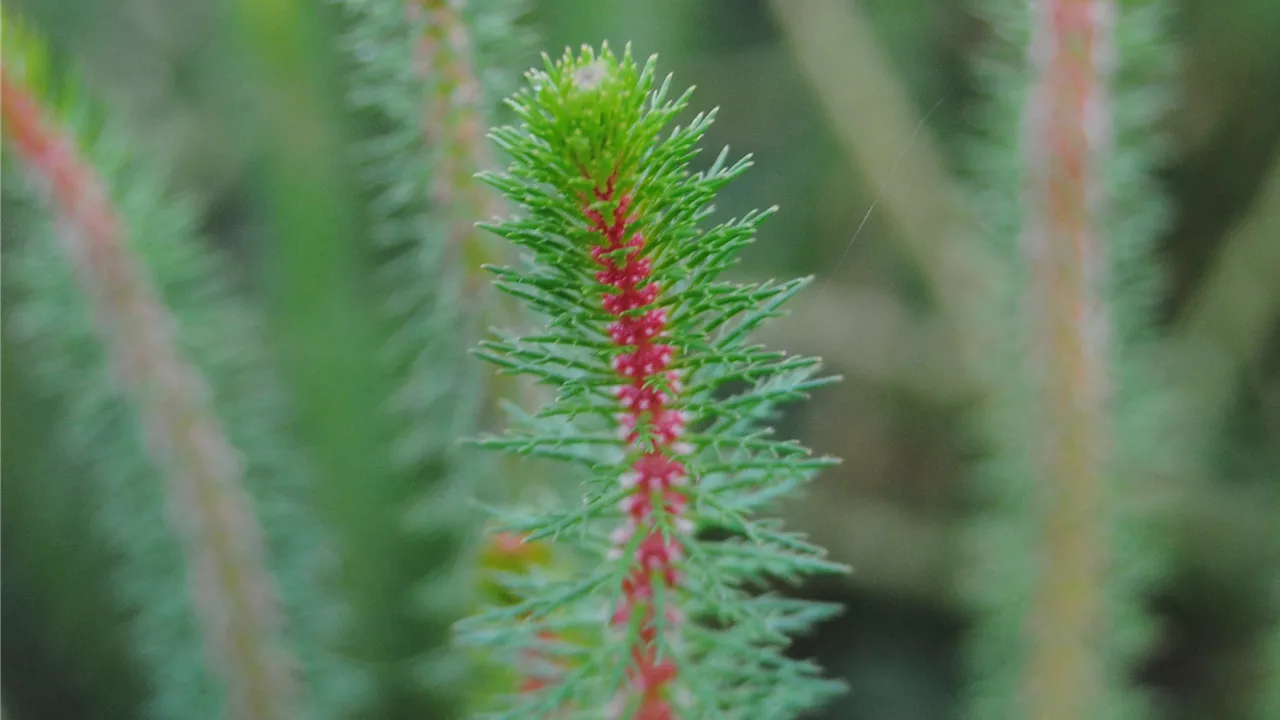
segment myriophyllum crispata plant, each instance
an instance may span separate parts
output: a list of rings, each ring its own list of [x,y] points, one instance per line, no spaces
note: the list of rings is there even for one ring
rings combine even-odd
[[[506,578],[514,600],[469,619],[461,628],[463,639],[527,666],[529,675],[555,675],[502,698],[498,718],[790,718],[840,690],[810,663],[786,657],[787,636],[831,614],[834,607],[770,593],[770,584],[815,572],[841,572],[819,548],[755,513],[796,490],[830,460],[774,436],[768,422],[775,407],[831,380],[817,375],[819,360],[765,349],[751,342],[749,335],[807,283],[803,280],[742,285],[719,279],[772,210],[709,225],[717,190],[748,169],[749,159],[726,164],[727,150],[698,173],[689,168],[715,112],[695,115],[688,124],[665,131],[691,95],[670,96],[670,78],[658,81],[653,60],[639,67],[627,52],[618,58],[605,46],[598,53],[587,46],[527,74],[528,86],[507,100],[520,124],[496,129],[490,135],[510,160],[508,171],[483,177],[521,210],[517,216],[485,226],[525,251],[517,267],[492,267],[499,289],[523,301],[545,323],[522,334],[501,334],[483,344],[480,354],[510,373],[530,375],[552,390],[555,398],[500,436],[480,439],[481,446],[564,462],[569,497],[534,508],[496,510],[502,529],[530,542],[548,538],[577,559],[578,572],[555,578],[532,572]]]

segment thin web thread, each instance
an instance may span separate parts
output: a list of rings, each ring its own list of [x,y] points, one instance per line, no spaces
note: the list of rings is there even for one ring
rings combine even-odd
[[[848,255],[861,232],[884,193],[893,179],[902,161],[910,150],[915,146],[915,141],[919,133],[936,109],[943,103],[941,97],[932,107],[917,123],[908,141],[896,160],[889,175],[879,189],[876,195],[837,262],[831,271],[831,276],[838,270]]]

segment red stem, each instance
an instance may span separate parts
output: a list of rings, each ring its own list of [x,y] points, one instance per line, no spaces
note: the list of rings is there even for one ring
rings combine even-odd
[[[117,377],[136,403],[146,443],[155,463],[165,472],[165,494],[172,525],[187,556],[188,584],[203,627],[209,662],[227,683],[229,715],[250,720],[297,718],[296,662],[279,644],[282,624],[271,576],[267,571],[261,530],[243,486],[240,457],[228,441],[216,415],[211,410],[203,377],[179,352],[171,330],[176,325],[126,244],[127,233],[94,167],[79,154],[72,137],[49,116],[24,80],[8,66],[0,66],[0,109],[4,132],[43,192],[61,226],[56,235],[78,279]]]
[[[1027,109],[1026,227],[1024,247],[1033,279],[1027,294],[1031,320],[1032,367],[1037,374],[1036,478],[1045,495],[1042,577],[1036,591],[1030,632],[1033,637],[1027,690],[1029,715],[1047,720],[1095,716],[1105,702],[1105,646],[1108,642],[1104,593],[1109,563],[1103,516],[1105,504],[1105,470],[1110,452],[1108,337],[1110,331],[1103,293],[1106,258],[1102,220],[1105,193],[1102,166],[1108,141],[1107,83],[1114,55],[1112,32],[1114,7],[1108,0],[1045,0],[1034,4],[1036,25],[1030,51],[1036,77]]]
[[[614,557],[626,557],[631,564],[622,585],[622,597],[610,621],[617,628],[637,628],[636,640],[630,650],[631,662],[628,672],[632,701],[638,703],[637,720],[672,720],[674,716],[670,701],[670,687],[678,672],[671,658],[660,657],[654,581],[672,590],[681,580],[676,565],[682,553],[681,543],[667,528],[687,533],[692,527],[684,516],[689,498],[679,489],[689,481],[685,465],[677,458],[690,450],[681,440],[687,417],[672,406],[681,389],[680,374],[668,370],[676,349],[658,341],[666,333],[667,311],[654,306],[662,289],[652,278],[651,260],[642,255],[646,244],[643,233],[630,231],[634,219],[628,216],[632,198],[625,194],[618,198],[609,218],[584,203],[583,213],[602,241],[590,250],[600,269],[596,279],[611,290],[601,296],[602,308],[616,319],[607,327],[610,338],[622,352],[614,357],[612,365],[621,383],[614,389],[620,409],[616,417],[620,439],[638,456],[618,481],[629,491],[621,506],[627,517],[612,536]],[[616,200],[616,176],[609,177],[605,188],[594,188],[594,197],[609,204]],[[681,618],[671,607],[666,612],[668,627],[678,625]]]

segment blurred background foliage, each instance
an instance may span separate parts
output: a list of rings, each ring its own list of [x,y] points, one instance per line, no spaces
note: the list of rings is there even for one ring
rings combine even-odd
[[[782,430],[845,462],[823,473],[808,497],[791,504],[791,521],[856,569],[851,578],[809,591],[848,604],[848,612],[800,646],[853,687],[824,717],[911,720],[958,717],[959,649],[967,621],[954,589],[966,566],[957,539],[965,504],[964,480],[978,453],[969,423],[977,398],[958,367],[952,323],[935,282],[949,224],[964,221],[946,212],[959,143],[978,98],[967,65],[988,31],[956,0],[649,0],[645,2],[530,0],[521,22],[538,39],[520,51],[519,68],[535,63],[537,48],[556,54],[565,45],[631,42],[637,56],[657,52],[680,83],[698,85],[697,106],[723,108],[707,144],[755,154],[757,167],[721,195],[725,215],[776,203],[782,208],[737,271],[744,278],[816,274],[818,284],[796,302],[792,318],[766,331],[771,344],[821,356],[847,380],[790,409]],[[1178,382],[1202,403],[1186,421],[1203,441],[1195,497],[1177,506],[1173,573],[1150,603],[1165,627],[1140,679],[1163,696],[1170,719],[1241,719],[1270,682],[1262,654],[1280,607],[1280,7],[1276,0],[1176,0],[1173,40],[1180,62],[1177,106],[1165,120],[1175,146],[1160,176],[1174,215],[1159,245],[1159,262],[1169,287],[1160,322],[1186,352]],[[170,186],[199,203],[205,228],[231,259],[247,292],[264,292],[257,251],[266,232],[250,210],[257,185],[235,110],[248,81],[224,50],[227,3],[190,0],[5,0],[50,39],[56,57],[80,63],[87,81],[171,169]],[[96,716],[88,707],[129,702],[139,691],[128,669],[93,665],[123,640],[109,621],[78,617],[27,592],[25,567],[56,563],[68,594],[93,593],[99,569],[83,554],[24,556],[14,548],[41,543],[7,511],[4,520],[3,697],[16,718]],[[21,401],[24,383],[5,352],[5,508],[76,504],[69,467],[47,475],[29,449],[45,437],[42,407]],[[60,668],[56,660],[68,646],[86,657],[80,668]],[[289,117],[300,133],[320,119]],[[75,543],[77,529],[60,529],[61,543]],[[62,508],[64,523],[83,510]],[[10,482],[34,474],[39,484]]]

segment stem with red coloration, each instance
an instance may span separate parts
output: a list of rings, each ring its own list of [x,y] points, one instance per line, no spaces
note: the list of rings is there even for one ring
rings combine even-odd
[[[1102,710],[1106,679],[1099,652],[1108,631],[1104,595],[1109,567],[1105,516],[1106,474],[1111,452],[1107,438],[1111,428],[1108,340],[1111,325],[1103,296],[1103,274],[1106,267],[1102,215],[1105,192],[1101,166],[1108,140],[1108,82],[1112,55],[1112,6],[1110,0],[1047,0],[1037,4],[1030,53],[1036,77],[1026,109],[1026,222],[1023,247],[1032,276],[1026,295],[1030,313],[1032,367],[1038,371],[1036,469],[1047,507],[1043,528],[1041,570],[1029,630],[1033,637],[1027,689],[1031,717],[1068,719],[1094,716]]]
[[[122,387],[133,393],[149,450],[169,481],[167,496],[171,520],[188,556],[188,582],[203,625],[209,661],[227,683],[229,716],[249,720],[293,720],[297,715],[296,661],[281,646],[281,620],[273,581],[266,568],[261,529],[242,483],[241,461],[209,406],[204,378],[179,353],[173,335],[174,322],[125,244],[126,232],[95,169],[77,153],[73,137],[48,115],[26,82],[8,65],[0,67],[0,105],[5,131],[63,228],[59,235],[66,258],[72,263]]]
[[[679,488],[689,482],[686,468],[677,456],[690,450],[679,441],[687,420],[682,412],[671,407],[681,389],[679,373],[666,371],[674,356],[674,348],[658,342],[665,333],[668,312],[660,307],[637,312],[660,301],[660,284],[650,281],[651,260],[644,255],[645,240],[641,232],[629,233],[631,196],[621,195],[609,219],[588,205],[583,212],[601,241],[590,249],[593,260],[602,268],[595,277],[610,290],[601,297],[601,307],[615,318],[606,331],[621,353],[614,356],[611,366],[622,382],[615,390],[619,411],[616,417],[619,435],[631,451],[640,455],[618,482],[631,493],[621,502],[626,518],[611,536],[617,557],[623,557],[622,547],[639,540],[611,623],[620,627],[636,624],[638,642],[631,648],[632,666],[628,673],[641,706],[637,717],[656,720],[673,717],[665,694],[678,669],[670,659],[659,658],[653,582],[660,582],[667,588],[674,588],[680,577],[675,565],[682,551],[679,539],[666,533],[655,519],[666,518],[669,525],[688,531],[691,527],[684,515],[688,499]],[[611,178],[606,187],[595,191],[596,198],[607,203],[615,202],[615,178]],[[678,625],[679,615],[671,608],[667,613],[667,631]]]

